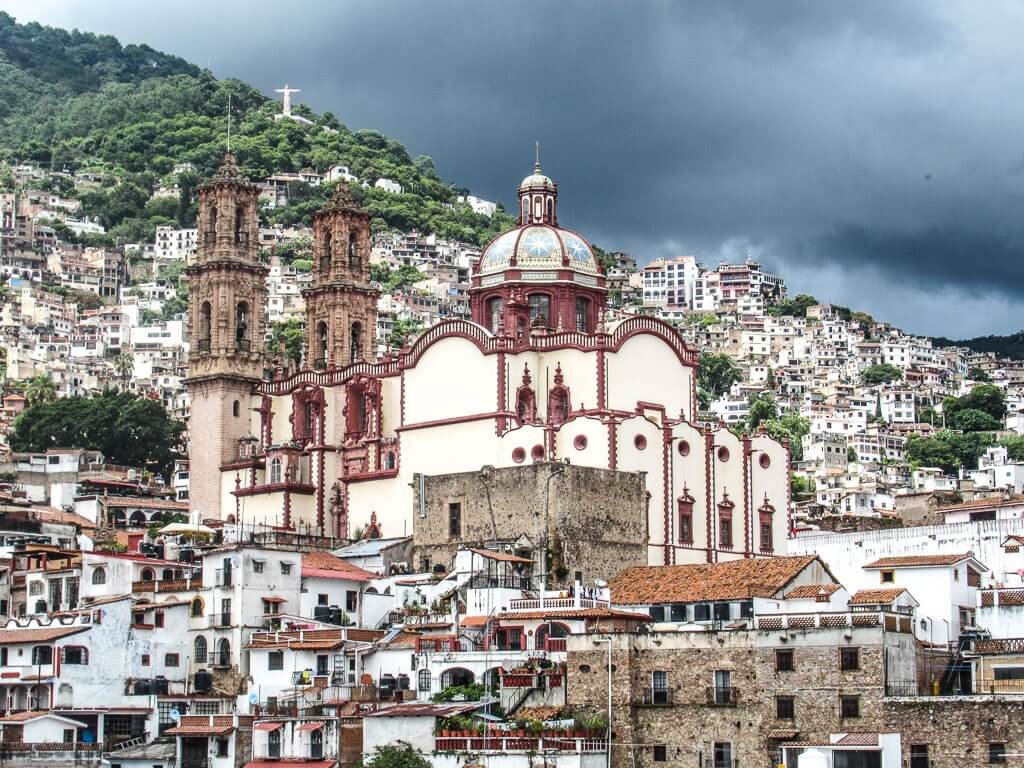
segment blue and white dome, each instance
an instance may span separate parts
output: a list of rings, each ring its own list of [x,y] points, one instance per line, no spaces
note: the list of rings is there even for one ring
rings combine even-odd
[[[490,274],[503,271],[511,267],[522,269],[557,269],[564,268],[596,276],[600,271],[591,246],[583,237],[571,231],[547,224],[528,224],[508,231],[494,238],[485,248],[481,257],[480,274]]]

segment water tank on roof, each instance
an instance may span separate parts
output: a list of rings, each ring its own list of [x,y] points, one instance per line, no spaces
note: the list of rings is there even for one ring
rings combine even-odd
[[[398,677],[398,686],[399,690],[409,690],[410,686],[410,680],[408,674],[400,674]]]
[[[344,613],[339,606],[330,606],[329,623],[336,625],[341,625],[343,622],[343,615]]]
[[[151,691],[151,680],[135,680],[133,687],[133,695],[150,695]]]
[[[164,558],[170,560],[179,561],[179,546],[175,543],[167,543],[163,545],[164,549]]]
[[[330,622],[331,616],[331,607],[319,605],[314,607],[314,620],[321,622]]]

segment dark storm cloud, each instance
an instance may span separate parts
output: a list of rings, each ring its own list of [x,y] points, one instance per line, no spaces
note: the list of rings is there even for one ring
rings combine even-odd
[[[300,98],[318,110],[333,110],[349,127],[376,127],[434,158],[443,175],[483,196],[511,202],[516,182],[531,168],[533,140],[541,140],[544,166],[561,183],[563,220],[603,246],[631,250],[641,259],[690,252],[713,264],[720,258],[756,257],[784,271],[791,287],[859,307],[913,330],[958,335],[1017,329],[1015,304],[1024,292],[1024,168],[1021,30],[1024,7],[1013,3],[823,2],[446,2],[155,2],[32,1],[5,3],[16,16],[104,32],[167,50],[270,91],[286,81],[303,89]]]

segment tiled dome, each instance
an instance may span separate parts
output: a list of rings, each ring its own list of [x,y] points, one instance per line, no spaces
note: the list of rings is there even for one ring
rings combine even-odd
[[[591,247],[584,238],[574,232],[546,224],[529,224],[506,232],[496,237],[486,246],[481,257],[480,274],[489,274],[503,271],[511,266],[522,269],[541,268],[551,269],[563,267],[563,256],[567,256],[567,268],[594,276],[600,272]],[[511,263],[515,253],[515,265]]]

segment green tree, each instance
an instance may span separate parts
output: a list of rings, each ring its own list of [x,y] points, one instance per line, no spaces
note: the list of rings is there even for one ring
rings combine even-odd
[[[122,390],[127,390],[128,384],[134,372],[134,356],[127,352],[123,352],[113,359],[113,367],[119,378]]]
[[[815,297],[805,294],[800,294],[792,299],[783,299],[778,301],[767,310],[768,314],[775,316],[785,316],[806,317],[806,313],[808,308],[819,303]]]
[[[965,408],[955,411],[947,420],[947,426],[951,428],[969,432],[992,431],[1002,428],[1002,422],[984,411],[974,408]]]
[[[94,398],[72,397],[32,405],[17,419],[9,436],[11,448],[20,451],[40,451],[56,447],[77,447],[99,450],[110,462],[151,469],[161,473],[167,480],[176,457],[182,426],[170,418],[160,402],[113,390],[108,390]]]
[[[729,390],[734,383],[742,379],[742,371],[728,354],[719,354],[704,352],[700,356],[697,382],[698,388],[698,393],[702,400],[702,406],[706,407],[710,401],[719,397]]]
[[[1008,436],[1000,439],[999,444],[1007,448],[1007,456],[1012,461],[1024,461],[1024,436]]]
[[[971,367],[968,371],[967,378],[974,381],[985,383],[991,383],[992,379],[988,373],[982,369],[977,367]]]
[[[852,446],[848,446],[847,455],[847,462],[854,462],[858,461],[858,455],[856,451]]]
[[[777,419],[778,415],[776,403],[774,398],[771,393],[764,392],[759,394],[751,400],[747,424],[747,428],[751,433],[755,430],[764,422],[770,420]]]
[[[952,415],[961,410],[972,409],[980,410],[1001,421],[1005,416],[1007,410],[1006,405],[1005,392],[999,387],[992,384],[979,384],[974,386],[968,394],[960,398],[947,398],[943,405],[947,420],[947,426]]]
[[[903,376],[902,372],[898,367],[885,363],[868,366],[861,374],[861,382],[866,385],[875,385],[902,380]]]
[[[37,374],[28,381],[25,388],[25,396],[29,407],[54,402],[57,394],[56,385],[50,377],[44,374]]]
[[[302,320],[295,318],[290,318],[286,321],[277,321],[272,324],[270,330],[270,337],[268,343],[268,349],[272,356],[283,343],[287,358],[297,364],[301,362],[305,339],[305,326]]]
[[[374,754],[363,763],[363,768],[431,768],[431,763],[408,744],[396,739],[396,743],[376,747]]]
[[[398,319],[393,323],[391,332],[388,341],[390,348],[397,350],[402,349],[409,340],[420,333],[424,329],[424,325],[420,320],[413,318],[408,319]]]
[[[803,498],[808,496],[814,492],[814,485],[812,480],[803,476],[791,473],[790,477],[791,489],[791,493],[794,499]]]

